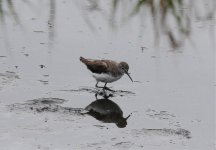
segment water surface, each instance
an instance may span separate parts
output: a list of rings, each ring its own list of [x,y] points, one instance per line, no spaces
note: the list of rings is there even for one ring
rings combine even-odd
[[[62,0],[38,1],[29,0],[21,1],[6,1],[0,0],[0,105],[0,117],[1,121],[0,130],[0,144],[3,149],[117,149],[177,149],[211,150],[215,148],[215,70],[215,2],[210,0],[205,2],[199,1],[194,2],[188,1],[176,2],[172,5],[160,4],[154,1],[147,3],[143,1],[122,1],[118,0],[108,1],[91,0],[79,1]],[[122,112],[122,117],[126,118],[130,113],[131,115],[127,120],[127,125],[123,128],[118,128],[115,123],[109,123],[96,119],[90,115],[79,114],[82,110],[96,100],[95,93],[101,91],[95,88],[95,81],[86,68],[79,60],[80,56],[96,59],[109,59],[128,62],[130,67],[129,71],[133,79],[138,82],[131,82],[129,78],[125,76],[117,82],[107,85],[118,92],[106,94],[111,94],[110,100],[116,104]],[[97,99],[103,99],[100,93]]]

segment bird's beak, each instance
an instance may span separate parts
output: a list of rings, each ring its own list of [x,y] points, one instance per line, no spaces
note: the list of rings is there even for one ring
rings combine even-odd
[[[126,73],[132,82],[133,82],[133,81],[127,70],[123,70],[125,71],[125,75]]]
[[[132,113],[128,115],[129,116],[124,119],[127,120],[132,114]]]

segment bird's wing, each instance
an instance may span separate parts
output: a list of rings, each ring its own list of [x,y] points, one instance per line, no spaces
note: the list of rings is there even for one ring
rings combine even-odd
[[[95,73],[99,73],[99,74],[103,73],[107,73],[108,72],[108,68],[107,63],[101,60],[92,60],[94,61],[89,61],[85,63],[87,67],[91,72]]]

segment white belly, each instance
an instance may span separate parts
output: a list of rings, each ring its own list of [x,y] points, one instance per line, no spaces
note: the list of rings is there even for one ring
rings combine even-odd
[[[122,77],[123,76],[120,76],[114,77],[108,74],[102,74],[104,73],[100,74],[93,73],[93,77],[98,81],[102,82],[109,83],[116,81]]]

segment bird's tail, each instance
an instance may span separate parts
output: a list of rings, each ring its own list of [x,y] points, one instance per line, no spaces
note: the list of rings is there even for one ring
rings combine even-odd
[[[88,60],[81,56],[80,59],[80,61],[84,63],[85,65],[88,61]]]

